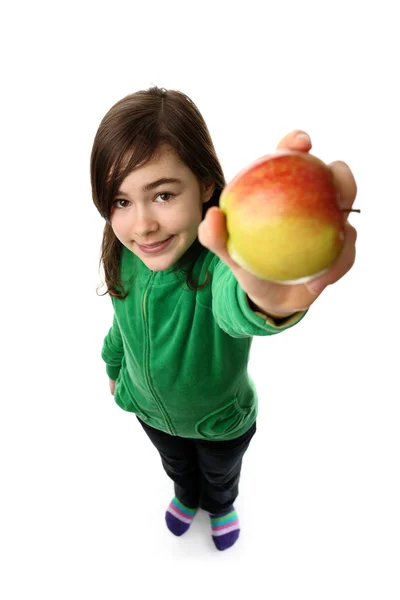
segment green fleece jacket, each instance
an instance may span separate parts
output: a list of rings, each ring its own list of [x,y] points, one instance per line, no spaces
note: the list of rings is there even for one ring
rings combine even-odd
[[[108,376],[116,380],[115,401],[123,409],[134,413],[148,425],[172,435],[207,440],[229,440],[244,434],[255,421],[257,414],[257,393],[247,370],[252,336],[267,336],[281,332],[299,322],[307,311],[298,313],[279,323],[250,309],[246,295],[227,266],[211,252],[205,250],[197,260],[194,271],[194,278],[201,283],[205,282],[207,270],[211,276],[210,284],[197,291],[190,290],[185,283],[186,275],[180,274],[179,279],[174,268],[158,272],[151,271],[130,251],[124,246],[121,261],[121,276],[128,294],[124,300],[112,298],[114,313],[113,323],[104,341],[102,355]]]

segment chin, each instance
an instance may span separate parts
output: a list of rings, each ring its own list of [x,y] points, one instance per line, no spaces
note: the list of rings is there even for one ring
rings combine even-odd
[[[159,261],[153,260],[155,261],[141,259],[144,264],[151,270],[155,272],[159,272],[164,271],[168,269],[174,265],[176,261]]]
[[[167,254],[163,256],[147,256],[140,252],[134,252],[147,268],[155,272],[164,271],[174,266],[174,265],[180,258],[181,254],[176,252]]]

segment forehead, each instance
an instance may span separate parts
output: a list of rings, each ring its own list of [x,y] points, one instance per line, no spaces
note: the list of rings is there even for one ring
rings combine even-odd
[[[169,147],[161,147],[153,158],[144,164],[133,169],[125,178],[120,187],[121,192],[127,187],[136,186],[141,186],[151,181],[161,177],[179,178],[182,179],[191,175],[191,170],[183,163],[173,149]]]

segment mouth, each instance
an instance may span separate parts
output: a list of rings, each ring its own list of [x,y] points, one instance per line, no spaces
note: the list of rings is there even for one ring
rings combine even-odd
[[[165,249],[170,243],[174,236],[172,236],[167,239],[163,241],[159,242],[149,245],[141,245],[137,243],[137,244],[141,251],[150,254],[159,252]]]

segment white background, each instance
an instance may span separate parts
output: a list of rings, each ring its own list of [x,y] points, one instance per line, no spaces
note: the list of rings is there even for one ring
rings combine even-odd
[[[18,2],[2,10],[1,176],[1,272],[0,559],[0,595],[3,600],[34,599],[226,598],[313,599],[400,599],[399,380],[399,142],[398,33],[394,1],[298,2],[215,2]],[[99,252],[103,223],[90,198],[89,159],[94,135],[102,117],[124,95],[155,85],[182,90],[194,100],[207,122],[228,181],[250,161],[274,149],[280,138],[296,127],[308,131],[313,141],[313,153],[327,162],[340,158],[350,164],[358,184],[357,206],[363,212],[350,216],[359,233],[357,262],[349,275],[323,293],[302,323],[278,336],[254,340],[250,369],[260,392],[258,433],[245,457],[240,494],[236,504],[242,526],[241,540],[228,552],[218,553],[212,543],[206,514],[198,515],[188,535],[175,539],[164,526],[164,511],[172,495],[172,486],[162,471],[158,456],[133,417],[116,407],[99,353],[112,316],[110,298],[97,296]]]

